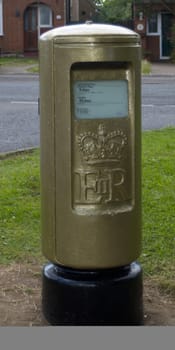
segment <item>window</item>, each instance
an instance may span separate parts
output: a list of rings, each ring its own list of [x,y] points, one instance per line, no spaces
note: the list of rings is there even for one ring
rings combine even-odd
[[[0,35],[3,35],[3,13],[2,4],[2,0],[0,0]]]
[[[52,27],[52,12],[50,8],[48,6],[44,5],[40,5],[39,10],[39,15],[40,21],[39,19],[40,25],[40,27]]]
[[[154,34],[152,35],[158,34],[158,17],[157,13],[153,13],[153,15],[152,13],[148,19],[148,34]]]

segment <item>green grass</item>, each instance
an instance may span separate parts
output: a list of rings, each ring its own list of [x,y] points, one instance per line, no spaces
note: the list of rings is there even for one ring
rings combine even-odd
[[[0,57],[0,65],[30,65],[37,64],[38,62],[38,58],[28,57]]]
[[[162,286],[162,288],[168,289],[169,283],[174,289],[174,295],[175,293],[175,209],[175,128],[170,128],[159,131],[144,132],[143,137],[143,155],[142,159],[143,173],[143,177],[142,181],[143,187],[143,250],[141,260],[146,275],[154,277]]]
[[[142,65],[141,63],[142,70],[142,74],[147,75],[151,73],[151,63],[145,59],[143,60],[142,61]]]
[[[143,243],[142,254],[139,260],[143,266],[144,275],[154,279],[162,288],[175,294],[175,184],[175,128],[170,128],[158,131],[148,131],[143,133],[142,150],[142,184],[143,192],[142,196],[143,208]],[[0,264],[9,263],[13,261],[29,260],[34,258],[40,261],[42,257],[40,243],[40,187],[39,164],[39,151],[34,151],[33,153],[14,156],[10,158],[0,160],[0,238]]]
[[[29,259],[35,257],[40,257],[40,195],[39,161],[39,152],[35,151],[34,153],[20,155],[4,160],[0,160],[0,204],[1,202],[0,211],[0,263],[9,263],[15,260]]]

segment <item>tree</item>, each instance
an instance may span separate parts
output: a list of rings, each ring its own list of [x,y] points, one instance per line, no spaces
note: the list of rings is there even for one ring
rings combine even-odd
[[[130,19],[132,16],[132,0],[103,0],[105,1],[101,1],[100,11],[99,16],[99,20],[103,22],[116,23],[119,21]]]
[[[93,0],[93,2],[96,7],[98,14],[97,18],[99,22],[115,23],[130,19],[133,17],[133,13],[134,5],[137,5],[137,13],[142,12],[146,15],[148,15],[152,13],[152,6],[157,3],[161,3],[164,7],[165,11],[169,10],[169,12],[174,14],[174,11],[172,5],[172,3],[173,5],[175,0]]]
[[[132,2],[137,5],[137,9],[141,11],[146,15],[150,15],[152,12],[152,6],[156,4],[161,4],[163,6],[163,10],[173,14],[174,15],[175,15],[174,6],[175,0],[133,0]]]

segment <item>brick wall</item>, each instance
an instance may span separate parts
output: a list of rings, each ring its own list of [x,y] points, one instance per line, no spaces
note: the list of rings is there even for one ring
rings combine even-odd
[[[80,0],[79,3],[79,18],[80,22],[85,22],[86,20],[90,20],[94,17],[95,13],[95,7],[93,1],[89,0],[89,1],[84,0]]]
[[[92,20],[95,16],[95,6],[93,1],[91,0],[72,0],[71,5],[72,3],[71,10],[71,15],[70,22],[73,23],[81,22],[82,23],[86,22],[88,20]]]
[[[2,52],[24,52],[24,13],[27,7],[35,3],[29,0],[3,0],[3,29],[4,35],[0,39],[0,47]],[[65,25],[64,14],[64,0],[42,0],[42,4],[48,5],[52,9],[53,15],[53,27]],[[61,19],[56,19],[57,14],[61,16]]]
[[[163,26],[162,14],[168,14],[172,15],[172,23],[175,23],[175,0],[171,0],[173,1],[167,5],[164,5],[163,1],[156,4],[156,3],[149,1],[143,1],[143,8],[135,7],[134,14],[135,12],[134,26],[134,30],[140,34],[141,38],[144,57],[148,58],[152,61],[158,61],[164,56],[161,48],[163,35],[163,27],[165,31],[164,36],[168,38],[169,36],[171,39],[171,24],[167,28]],[[153,33],[147,34],[147,20],[151,14],[151,13],[155,13],[159,14],[158,21],[158,28],[157,33],[151,34]],[[143,12],[143,17],[141,20],[139,17],[139,12]]]

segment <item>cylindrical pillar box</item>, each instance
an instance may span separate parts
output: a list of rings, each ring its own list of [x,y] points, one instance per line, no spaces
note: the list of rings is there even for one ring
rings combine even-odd
[[[72,295],[84,305],[87,301],[86,294],[88,294],[89,309],[94,307],[96,298],[98,299],[100,312],[106,291],[115,295],[110,299],[114,303],[118,291],[115,312],[117,312],[124,290],[129,290],[128,299],[125,304],[129,307],[132,290],[137,289],[133,312],[130,323],[137,324],[142,322],[141,302],[141,267],[133,263],[140,256],[141,242],[141,147],[140,143],[141,135],[140,72],[141,53],[139,36],[131,30],[116,26],[87,23],[88,24],[70,26],[54,29],[41,36],[40,45],[41,157],[42,231],[43,254],[53,263],[43,269],[43,306],[46,317],[52,324],[94,324],[86,309],[80,320],[78,309],[76,322],[76,302],[74,302],[74,311],[69,311],[66,306]],[[97,316],[95,324],[110,324],[110,317],[106,319]],[[128,324],[128,317],[125,323],[113,315],[111,319],[111,324]],[[120,290],[118,279],[123,281]],[[112,293],[110,282],[115,286]],[[108,314],[113,313],[109,306]],[[95,284],[96,277],[97,288],[92,288]],[[135,311],[140,316],[135,318]],[[102,282],[104,277],[107,284]],[[111,282],[114,278],[117,283]]]

